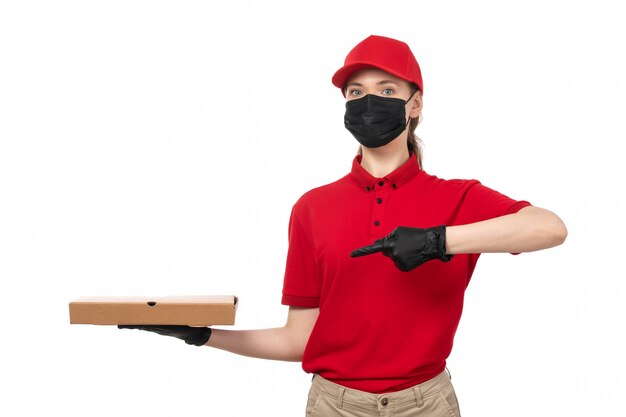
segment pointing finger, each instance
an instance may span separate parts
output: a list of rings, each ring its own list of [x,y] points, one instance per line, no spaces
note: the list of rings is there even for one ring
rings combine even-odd
[[[375,241],[375,243],[371,245],[365,246],[357,249],[351,252],[350,256],[352,257],[356,257],[363,256],[371,254],[382,251],[384,247],[382,243],[382,241]]]

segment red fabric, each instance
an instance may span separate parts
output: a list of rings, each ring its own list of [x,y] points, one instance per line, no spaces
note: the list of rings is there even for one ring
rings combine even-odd
[[[293,206],[289,223],[289,246],[285,272],[282,303],[290,306],[319,307],[320,313],[305,350],[302,365],[306,372],[319,374],[325,378],[351,388],[374,393],[398,391],[430,379],[444,370],[462,312],[464,293],[474,270],[479,254],[456,254],[448,264],[437,260],[430,261],[408,272],[399,271],[390,259],[379,253],[357,258],[349,257],[351,251],[386,235],[399,225],[424,228],[440,225],[451,226],[476,222],[516,212],[530,202],[514,200],[473,180],[444,180],[421,170],[415,155],[411,153],[409,160],[384,178],[374,178],[360,164],[361,156],[356,156],[350,173],[335,182],[312,189],[301,196]]]

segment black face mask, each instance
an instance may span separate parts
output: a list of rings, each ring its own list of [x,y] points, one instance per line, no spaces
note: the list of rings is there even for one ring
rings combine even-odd
[[[405,106],[413,95],[406,101],[396,98],[383,97],[371,94],[367,94],[363,98],[347,101],[344,122],[346,129],[352,133],[359,143],[369,148],[374,148],[386,145],[400,135],[404,130],[408,124],[405,112]]]

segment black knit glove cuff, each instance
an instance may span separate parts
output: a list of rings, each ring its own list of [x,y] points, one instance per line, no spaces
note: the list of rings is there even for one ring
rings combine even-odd
[[[436,249],[437,259],[446,262],[450,261],[454,255],[450,254],[446,254],[446,226],[444,225],[439,226],[428,229],[427,234],[428,240],[433,243],[433,244]]]
[[[211,335],[211,327],[202,327],[197,329],[199,330],[192,333],[184,339],[186,343],[190,345],[201,346],[205,345],[208,341]]]

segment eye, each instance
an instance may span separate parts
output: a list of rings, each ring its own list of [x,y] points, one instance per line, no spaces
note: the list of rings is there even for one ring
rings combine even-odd
[[[387,88],[383,90],[383,94],[387,95],[395,93],[394,92],[394,90],[390,88]]]
[[[361,91],[357,89],[351,89],[350,91],[349,89],[349,94],[355,96],[357,96],[361,94]]]

